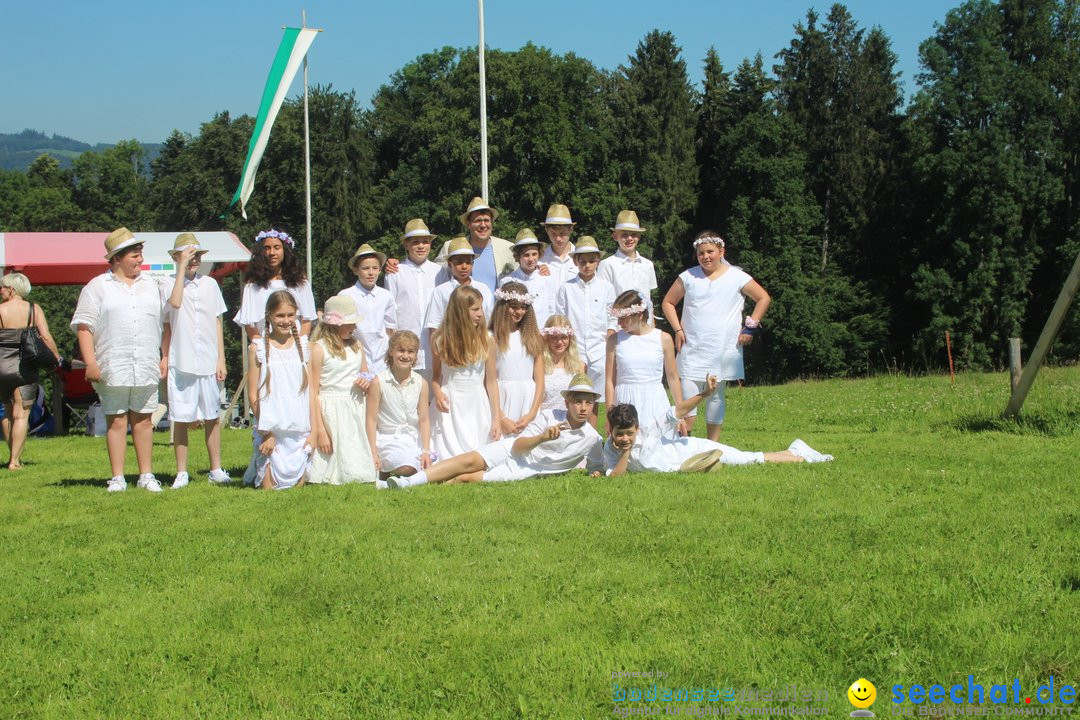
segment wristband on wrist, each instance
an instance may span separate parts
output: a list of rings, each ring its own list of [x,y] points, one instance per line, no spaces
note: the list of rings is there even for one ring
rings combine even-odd
[[[744,320],[744,327],[750,329],[757,329],[760,325],[760,321],[756,320],[751,316],[747,316]]]

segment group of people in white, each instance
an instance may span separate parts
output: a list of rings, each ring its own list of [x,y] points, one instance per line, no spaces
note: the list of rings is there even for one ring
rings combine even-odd
[[[285,489],[309,483],[372,482],[379,490],[443,482],[508,481],[584,467],[591,473],[711,471],[719,467],[767,462],[819,462],[831,459],[796,439],[787,450],[771,453],[747,452],[717,443],[724,418],[724,383],[743,378],[742,348],[753,340],[771,298],[746,272],[724,261],[725,240],[708,229],[692,240],[699,265],[682,272],[659,304],[675,336],[655,327],[653,263],[637,250],[645,230],[634,211],[620,211],[610,232],[619,249],[607,259],[593,236],[570,239],[575,224],[566,205],[552,204],[543,222],[547,244],[525,227],[512,242],[491,235],[498,211],[475,197],[460,218],[468,233],[445,242],[434,260],[429,259],[435,237],[421,218],[408,221],[401,236],[405,259],[390,259],[365,243],[347,261],[357,283],[326,300],[320,314],[291,237],[277,228],[258,233],[236,321],[249,341],[248,391],[255,417],[252,455],[243,482],[266,489]],[[198,272],[205,252],[191,233],[178,235],[172,252],[178,273],[168,284],[141,275],[142,245],[122,227],[105,239],[109,270],[84,287],[71,323],[106,416],[112,491],[123,491],[126,436],[130,425],[140,474],[137,486],[155,492],[162,489],[151,468],[151,414],[156,406],[159,378],[166,377],[177,465],[173,488],[188,485],[188,427],[203,424],[212,483],[232,480],[221,466],[219,408],[225,366],[221,316],[227,310],[216,281]],[[704,401],[707,439],[690,437],[696,412]],[[597,405],[606,402],[606,441],[597,430]],[[745,298],[753,302],[752,312],[743,317]]]

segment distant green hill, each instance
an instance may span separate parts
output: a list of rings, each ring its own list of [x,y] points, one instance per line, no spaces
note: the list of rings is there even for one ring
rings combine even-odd
[[[56,157],[62,167],[70,167],[74,159],[83,152],[90,151],[100,152],[113,146],[113,144],[100,143],[93,145],[55,134],[50,137],[39,131],[27,129],[13,135],[0,133],[0,168],[25,171],[34,160],[43,153]],[[147,153],[147,161],[152,160],[159,152],[161,144],[142,144]]]

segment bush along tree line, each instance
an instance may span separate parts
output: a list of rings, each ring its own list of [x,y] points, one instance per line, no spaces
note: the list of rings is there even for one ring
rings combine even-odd
[[[1032,346],[1080,246],[1080,97],[1080,4],[1075,0],[971,0],[948,12],[920,49],[918,88],[905,108],[890,39],[880,27],[865,30],[840,3],[823,18],[810,10],[769,67],[760,55],[725,69],[714,50],[706,53],[702,88],[692,86],[676,38],[669,32],[650,31],[623,66],[606,73],[572,52],[561,56],[538,46],[487,53],[491,202],[501,210],[495,233],[510,238],[524,225],[536,228],[548,203],[569,205],[582,234],[593,234],[611,251],[608,228],[620,208],[635,208],[649,230],[643,250],[654,259],[662,293],[693,260],[690,241],[698,229],[715,228],[728,240],[728,260],[747,269],[774,297],[773,307],[748,359],[755,381],[861,374],[886,368],[924,371],[944,366],[944,333],[948,330],[961,368],[1003,367],[1010,336]],[[353,93],[315,86],[310,95],[314,257],[313,283],[319,302],[352,282],[344,261],[366,240],[389,254],[400,254],[399,231],[411,217],[423,217],[442,240],[462,232],[457,216],[480,187],[477,50],[446,48],[422,55],[396,72],[363,109]],[[248,242],[260,228],[275,226],[304,237],[302,109],[299,99],[285,104],[273,130],[245,221],[236,213],[220,218],[237,184],[253,125],[252,117],[217,114],[194,136],[174,131],[150,164],[135,141],[79,155],[68,170],[42,155],[24,172],[0,172],[0,228],[11,231],[227,229]],[[1080,312],[1074,308],[1054,350],[1059,363],[1080,355]],[[37,295],[60,331],[77,289],[56,288]],[[233,378],[238,377],[239,335],[232,332],[229,355]],[[238,305],[240,283],[235,277],[223,285],[231,308]]]

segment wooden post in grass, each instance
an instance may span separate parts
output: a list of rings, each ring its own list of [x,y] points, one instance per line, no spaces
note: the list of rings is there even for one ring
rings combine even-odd
[[[1015,417],[1021,409],[1038,371],[1042,364],[1066,317],[1070,305],[1080,286],[1080,252],[1077,257],[1033,350],[1017,384],[1013,389],[1010,400],[1004,414],[1006,418]]]
[[[1019,382],[1022,371],[1021,350],[1021,342],[1020,338],[1009,338],[1009,354],[1010,388],[1014,391]]]
[[[955,377],[954,364],[951,349],[951,344],[950,333],[946,329],[945,334],[945,339],[950,372],[951,385],[955,385]]]

